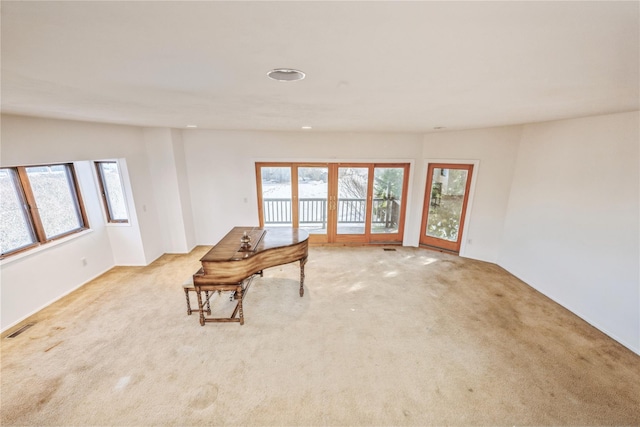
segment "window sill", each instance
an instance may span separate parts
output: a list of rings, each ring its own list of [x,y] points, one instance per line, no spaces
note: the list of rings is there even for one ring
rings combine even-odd
[[[47,250],[70,241],[84,236],[93,232],[93,229],[87,229],[56,240],[42,244],[34,248],[17,253],[18,254],[11,255],[4,259],[0,260],[0,267],[5,265],[13,262],[36,254]]]
[[[109,222],[105,223],[106,228],[107,227],[130,227],[132,223],[128,222],[125,223],[121,222],[112,222],[110,223]]]

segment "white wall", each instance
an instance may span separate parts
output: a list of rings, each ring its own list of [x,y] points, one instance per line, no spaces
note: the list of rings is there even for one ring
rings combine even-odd
[[[172,131],[173,151],[175,162],[181,210],[182,210],[183,230],[185,238],[187,252],[196,247],[196,238],[193,218],[192,203],[190,195],[190,191],[186,161],[184,144],[182,138],[182,132],[174,129]]]
[[[93,175],[91,162],[77,162],[75,168],[85,204],[88,222],[96,225],[91,232],[85,232],[80,235],[62,239],[46,249],[32,251],[7,260],[0,261],[1,296],[1,324],[3,330],[42,308],[91,279],[101,274],[113,266],[114,261],[108,235],[105,229],[98,195],[93,189]],[[83,266],[82,259],[86,259],[87,265]]]
[[[180,132],[165,128],[154,128],[152,129],[144,129],[144,137],[146,146],[150,172],[154,185],[154,195],[156,202],[158,219],[160,223],[162,246],[167,253],[187,253],[195,246],[195,237],[193,229],[193,223],[184,155],[184,149]]]
[[[499,264],[530,285],[636,352],[640,353],[639,200],[639,112],[627,113],[528,125],[524,126],[510,197]]]
[[[464,256],[496,262],[499,251],[511,180],[521,128],[508,127],[473,131],[435,133],[424,136],[415,134],[373,134],[282,132],[254,132],[191,130],[183,132],[195,227],[199,244],[215,244],[234,224],[257,225],[258,215],[254,165],[256,161],[402,161],[411,163],[404,245],[418,246],[426,177],[425,159],[480,160],[471,220],[467,228],[468,237],[473,239],[473,244],[467,246]]]
[[[159,235],[153,189],[148,167],[143,134],[141,128],[3,115],[1,134],[2,166],[42,164],[61,162],[77,162],[78,175],[91,231],[68,239],[63,243],[48,244],[22,255],[1,261],[1,326],[3,330],[90,280],[113,266],[115,262],[114,252],[118,254],[118,264],[145,265],[164,252],[155,235]],[[124,189],[135,198],[135,204],[128,209],[132,218],[130,226],[111,229],[105,222],[91,161],[99,159],[125,159],[123,173],[128,176],[130,186]],[[81,258],[86,258],[87,266],[82,265]]]
[[[344,160],[359,161],[384,161],[413,162],[421,155],[421,136],[408,134],[372,134],[284,132],[257,132],[190,130],[183,133],[195,228],[198,244],[214,244],[235,225],[258,225],[258,206],[256,188],[255,161],[299,161],[336,162]]]
[[[95,159],[98,160],[117,160],[119,169],[122,180],[124,194],[127,205],[127,209],[129,220],[126,224],[117,223],[109,224],[106,223],[106,213],[103,212],[103,217],[112,250],[115,265],[140,265],[144,264],[144,251],[142,239],[138,225],[138,220],[128,167],[125,157],[117,159]],[[100,191],[98,182],[96,176],[96,189]],[[92,228],[98,227],[95,223],[90,223]]]

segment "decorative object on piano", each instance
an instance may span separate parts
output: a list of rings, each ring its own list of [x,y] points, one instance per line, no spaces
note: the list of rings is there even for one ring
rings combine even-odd
[[[244,232],[241,238],[240,237],[241,244],[240,249],[246,251],[251,249],[251,236],[248,235],[247,231],[244,231]]]

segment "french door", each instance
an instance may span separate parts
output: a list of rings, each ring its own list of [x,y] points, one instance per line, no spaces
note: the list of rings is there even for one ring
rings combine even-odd
[[[401,242],[404,230],[405,201],[408,176],[408,164],[316,163],[256,163],[257,189],[260,226],[276,227],[280,226],[301,228],[310,232],[310,241],[317,243],[386,243]]]
[[[473,169],[473,165],[451,164],[429,164],[427,175],[427,180],[421,230],[420,244],[457,253],[459,253],[461,245],[470,186]]]

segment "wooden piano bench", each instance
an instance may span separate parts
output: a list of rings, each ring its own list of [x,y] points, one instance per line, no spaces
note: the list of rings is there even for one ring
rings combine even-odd
[[[237,283],[218,283],[208,280],[201,269],[196,274],[199,283],[193,285],[198,299],[199,312],[200,316],[200,325],[203,326],[209,322],[239,322],[242,326],[244,323],[243,301],[255,276],[264,275],[261,271]],[[205,313],[211,316],[210,304],[210,299],[216,292],[230,292],[230,301],[236,300],[237,303],[230,317],[220,318],[222,317],[205,317]],[[206,293],[204,300],[201,295],[202,290]],[[203,309],[207,306],[207,310]]]
[[[193,281],[193,276],[189,276],[189,277],[183,284],[183,289],[185,294],[187,309],[187,315],[191,315],[193,311],[198,311],[199,313],[200,309],[192,309],[190,302],[189,292],[196,292]],[[210,315],[211,314],[211,310],[209,302],[209,291],[205,291],[206,305],[205,312]]]

